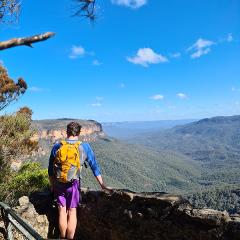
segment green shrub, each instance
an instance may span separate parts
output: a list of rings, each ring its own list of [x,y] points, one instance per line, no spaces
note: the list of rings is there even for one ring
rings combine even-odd
[[[47,187],[48,187],[48,176],[47,169],[43,169],[41,168],[39,163],[33,162],[27,162],[29,163],[25,163],[17,173],[12,173],[12,177],[10,181],[5,183],[0,184],[0,190],[2,193],[0,200],[2,200],[6,202],[11,205],[15,204],[20,197],[26,195],[24,196],[28,196],[33,192],[42,190]]]
[[[34,133],[30,128],[31,124],[31,112],[27,113],[26,110],[28,108],[23,108],[18,112],[12,115],[8,115],[0,116],[0,183],[9,181],[10,164],[15,160],[23,160],[25,155],[31,155],[32,151],[37,149],[37,142],[30,140]]]

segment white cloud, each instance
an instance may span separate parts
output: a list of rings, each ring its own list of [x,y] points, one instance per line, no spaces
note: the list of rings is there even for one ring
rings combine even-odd
[[[191,58],[193,58],[193,59],[201,57],[203,55],[204,55],[208,54],[211,50],[211,46],[215,44],[213,41],[207,40],[200,38],[192,45],[192,46],[187,49],[187,51],[193,51],[192,55],[191,53]]]
[[[71,59],[75,59],[81,57],[83,57],[86,53],[85,49],[81,46],[74,46],[71,48],[71,52],[69,56]]]
[[[180,58],[181,57],[181,53],[179,52],[177,52],[169,55],[173,58]]]
[[[120,5],[132,8],[132,9],[136,9],[141,7],[147,4],[147,0],[112,0],[112,3],[118,5]]]
[[[79,45],[80,46],[73,45],[71,49],[71,51],[69,55],[69,58],[72,59],[76,59],[82,57],[88,56],[92,56],[92,57],[96,54],[92,51],[86,51],[85,48]],[[95,60],[91,63],[94,65],[100,65],[103,63],[101,63],[97,60]]]
[[[4,64],[3,60],[0,59],[0,65],[3,66]]]
[[[103,104],[99,103],[92,103],[91,106],[94,107],[99,107]]]
[[[212,50],[209,48],[205,48],[207,49],[201,49],[197,50],[197,52],[193,53],[191,56],[191,58],[195,59],[193,58],[198,58],[202,56],[203,55],[209,54],[208,53]]]
[[[239,92],[240,90],[240,88],[232,87],[231,91],[232,90],[234,92]]]
[[[93,107],[101,107],[102,105],[102,100],[105,99],[101,96],[96,96],[95,101],[96,99],[96,101],[90,104],[89,105]]]
[[[99,62],[96,58],[95,60],[93,60],[92,64],[95,66],[99,66],[103,64],[104,63]]]
[[[227,42],[232,42],[233,40],[233,38],[232,33],[229,33],[226,39]]]
[[[97,101],[91,104],[90,105],[90,106],[95,107],[101,107],[102,105],[102,100],[105,99],[101,96],[98,96],[95,98],[96,100]]]
[[[51,90],[47,89],[41,88],[34,86],[30,87],[27,89],[32,92],[48,92]]]
[[[183,99],[187,99],[188,97],[186,94],[182,93],[178,93],[177,96],[178,98]]]
[[[219,44],[228,42],[226,43],[230,43],[234,41],[234,38],[232,33],[228,33],[225,37],[220,38],[217,42]]]
[[[120,85],[120,88],[124,88],[125,86],[124,82],[123,84],[122,82]]]
[[[164,96],[160,94],[158,94],[151,96],[150,99],[157,100],[163,100],[164,98]]]
[[[140,48],[137,53],[136,56],[132,57],[127,57],[127,60],[132,63],[134,64],[138,64],[143,66],[148,68],[149,64],[156,64],[168,62],[168,59],[162,55],[160,54],[155,53],[151,48]]]

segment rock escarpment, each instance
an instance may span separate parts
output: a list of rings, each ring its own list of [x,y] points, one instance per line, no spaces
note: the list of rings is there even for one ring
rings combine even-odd
[[[106,240],[149,240],[229,240],[236,240],[240,239],[240,221],[239,217],[231,218],[227,212],[222,212],[210,209],[196,209],[186,200],[180,196],[163,193],[136,193],[128,191],[116,190],[111,194],[101,191],[91,191],[83,188],[82,193],[82,203],[78,210],[78,223],[76,235],[77,239],[86,240],[97,240],[101,239]],[[52,207],[50,198],[45,194],[36,194],[31,196],[31,200],[40,214],[46,214],[48,221],[48,233],[43,233],[50,238],[57,238],[58,234],[57,225],[57,209]],[[19,211],[23,217],[25,216]]]
[[[66,138],[66,127],[69,122],[73,121],[77,121],[82,127],[80,135],[80,138],[85,141],[94,141],[99,136],[104,136],[104,135],[101,124],[96,121],[92,120],[85,120],[63,119],[58,119],[56,120],[45,120],[33,121],[32,126],[33,129],[35,129],[36,133],[33,138],[35,140],[46,139],[52,141],[50,142],[54,142],[59,139],[63,139]]]

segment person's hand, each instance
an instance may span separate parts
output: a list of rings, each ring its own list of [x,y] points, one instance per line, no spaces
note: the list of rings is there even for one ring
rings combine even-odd
[[[107,191],[108,193],[112,193],[113,191],[113,189],[106,186],[104,183],[101,175],[97,175],[99,176],[96,176],[96,178],[98,182],[102,189]]]
[[[109,193],[113,193],[114,189],[106,186],[105,185],[101,185],[102,189],[107,191]]]

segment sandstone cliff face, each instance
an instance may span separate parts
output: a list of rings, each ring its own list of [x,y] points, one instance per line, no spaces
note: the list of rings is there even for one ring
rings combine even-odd
[[[50,142],[54,142],[59,139],[64,139],[67,137],[66,132],[66,127],[68,123],[73,120],[66,120],[62,120],[50,120],[34,121],[32,125],[33,129],[37,130],[33,137],[33,140],[46,139],[52,141]],[[104,133],[103,133],[101,124],[93,120],[74,120],[75,121],[79,122],[82,127],[80,135],[80,139],[86,141],[95,141],[98,136],[104,136]]]
[[[210,209],[196,209],[180,196],[163,193],[136,193],[128,191],[116,190],[111,194],[101,191],[90,191],[84,188],[82,191],[82,203],[78,210],[78,223],[76,235],[76,239],[87,240],[144,240],[236,240],[240,239],[240,221],[239,217],[231,218],[227,212],[222,212]],[[41,217],[38,224],[33,225],[35,226],[42,225],[41,234],[46,237],[53,239],[58,237],[57,220],[57,209],[52,207],[52,203],[50,197],[45,193],[32,195],[30,199],[39,213],[47,215],[43,224]],[[25,219],[28,215],[18,208],[18,211]],[[38,218],[34,214],[36,223]]]

